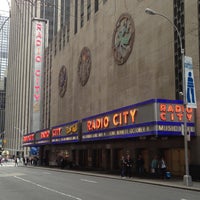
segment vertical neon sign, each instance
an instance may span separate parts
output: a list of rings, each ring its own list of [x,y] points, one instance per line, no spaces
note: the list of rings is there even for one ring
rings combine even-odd
[[[33,75],[32,100],[33,104],[32,113],[32,131],[36,131],[40,129],[41,113],[41,106],[42,86],[42,81],[43,75],[42,75],[44,60],[44,52],[45,38],[46,20],[40,19],[33,19],[32,24],[33,30],[32,34],[33,50]]]

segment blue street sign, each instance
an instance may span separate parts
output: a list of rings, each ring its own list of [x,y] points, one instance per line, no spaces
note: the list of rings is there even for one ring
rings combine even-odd
[[[196,99],[195,85],[193,71],[192,58],[187,56],[185,56],[184,64],[185,72],[185,83],[186,89],[185,87],[186,91],[186,99],[187,107],[190,108],[197,108]]]

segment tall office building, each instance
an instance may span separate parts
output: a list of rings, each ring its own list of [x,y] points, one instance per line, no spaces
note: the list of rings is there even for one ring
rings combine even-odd
[[[46,45],[52,40],[56,33],[61,27],[61,21],[67,23],[67,19],[70,16],[65,12],[68,12],[68,1],[59,0],[25,1],[19,1],[11,0],[11,4],[10,37],[10,41],[9,62],[7,84],[6,107],[6,123],[5,127],[6,133],[6,147],[10,152],[11,154],[15,154],[19,155],[23,152],[22,141],[22,136],[26,133],[32,131],[32,99],[33,83],[32,76],[33,78],[32,69],[33,56],[32,41],[32,18],[42,18],[47,20],[47,24]],[[63,10],[63,6],[67,8]],[[62,20],[60,19],[62,14]],[[40,125],[43,127],[43,124]]]
[[[10,151],[10,155],[18,155],[23,152],[22,145],[22,137],[25,132],[30,131],[30,100],[32,83],[31,52],[31,48],[32,44],[31,39],[31,20],[34,15],[34,8],[31,1],[18,1],[12,0],[11,3],[10,35],[9,61],[8,65],[7,80],[6,105],[6,115],[5,132],[6,130],[5,141],[6,141],[5,148]]]
[[[1,11],[0,14],[0,148],[2,148],[4,144],[4,140],[3,140],[5,132],[5,109],[6,91],[6,78],[7,74],[6,74],[8,63],[8,54],[9,36],[9,13],[5,11]]]
[[[7,68],[8,64],[8,55],[9,39],[9,17],[7,16],[1,16],[0,14],[0,79],[1,81],[4,80],[5,72]]]

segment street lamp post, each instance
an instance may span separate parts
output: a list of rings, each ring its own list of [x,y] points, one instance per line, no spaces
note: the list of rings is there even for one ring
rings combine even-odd
[[[186,107],[187,103],[186,96],[186,88],[185,77],[184,60],[184,54],[185,52],[182,43],[181,35],[176,26],[168,17],[149,8],[146,8],[145,11],[146,14],[153,15],[157,15],[162,17],[166,19],[175,29],[178,35],[179,40],[181,49],[181,53],[182,69],[182,86],[183,84],[182,90],[184,110],[184,114],[183,118],[184,122],[184,129],[183,127],[184,135],[184,142],[185,160],[185,174],[183,178],[184,184],[187,186],[191,186],[192,184],[192,179],[190,175],[189,174],[188,154],[188,149],[187,134],[187,130],[186,113]]]
[[[14,127],[15,129],[18,130],[20,134],[20,136],[18,137],[18,140],[17,140],[19,142],[18,145],[20,145],[19,148],[17,147],[18,151],[23,152],[23,150],[22,150],[21,140],[22,140],[21,138],[24,136],[24,134],[27,129],[25,128],[25,129],[21,129],[17,127]],[[19,141],[18,140],[19,140]]]
[[[23,137],[25,130],[26,132],[26,128],[21,130],[21,129],[17,127],[13,127],[18,130],[19,130],[19,132]]]

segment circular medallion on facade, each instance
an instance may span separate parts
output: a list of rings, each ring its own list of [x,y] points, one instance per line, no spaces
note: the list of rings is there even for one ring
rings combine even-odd
[[[67,70],[65,66],[63,65],[60,70],[59,75],[58,83],[59,89],[59,94],[62,98],[63,97],[66,91],[67,85]]]
[[[84,86],[87,82],[89,78],[91,69],[91,54],[89,48],[85,47],[84,47],[81,52],[79,59],[78,66],[78,72],[79,80],[82,86]]]
[[[135,33],[135,29],[133,20],[130,14],[124,13],[119,18],[116,24],[115,29],[113,34],[112,45],[113,52],[115,61],[118,65],[120,65],[124,64],[127,60],[132,50],[134,41]]]

